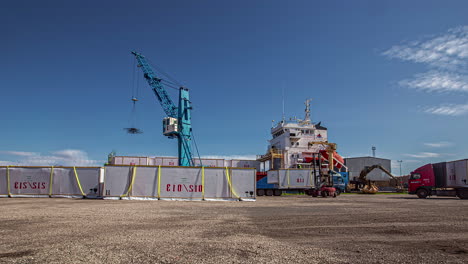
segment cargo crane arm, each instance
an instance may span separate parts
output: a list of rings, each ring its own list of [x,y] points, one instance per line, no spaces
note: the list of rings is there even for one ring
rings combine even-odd
[[[178,108],[174,103],[170,97],[162,84],[162,79],[158,78],[154,71],[143,55],[135,51],[130,52],[134,55],[138,63],[138,67],[142,69],[146,80],[154,92],[163,109],[163,110],[168,117],[164,119],[163,126],[163,134],[171,138],[177,137],[178,141],[178,152],[179,166],[193,166],[193,159],[191,142],[192,138],[191,117],[191,103],[189,99],[189,90],[183,86],[179,88],[179,103]],[[171,126],[171,129],[166,129]]]
[[[392,175],[389,171],[382,166],[380,165],[373,165],[371,166],[366,166],[360,173],[359,179],[363,182],[367,181],[366,180],[366,176],[372,171],[377,168],[378,168],[388,175],[390,177],[396,181],[397,183],[399,182],[397,178]]]
[[[364,167],[364,168],[359,175],[359,180],[364,183],[365,182],[367,181],[366,177],[369,173],[375,169],[379,169],[381,170],[391,178],[394,179],[397,185],[397,189],[402,189],[402,187],[400,181],[394,176],[385,168],[380,165],[376,164],[377,165],[368,166]]]
[[[161,83],[162,79],[158,78],[151,67],[146,60],[144,56],[139,53],[132,51],[132,53],[135,57],[138,62],[138,66],[142,69],[145,78],[157,97],[163,109],[167,116],[171,117],[176,118],[178,117],[177,108],[162,85]]]

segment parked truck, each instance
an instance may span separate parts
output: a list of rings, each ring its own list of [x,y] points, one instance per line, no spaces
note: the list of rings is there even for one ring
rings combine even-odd
[[[307,192],[308,190],[316,188],[318,185],[317,181],[318,177],[311,169],[284,169],[282,170],[274,170],[267,172],[257,172],[257,196],[281,196],[283,192]],[[348,172],[332,172],[333,187],[336,188],[334,192],[338,195],[346,190],[348,182]]]
[[[415,194],[420,198],[426,198],[433,195],[440,196],[447,196],[458,197],[461,199],[468,199],[468,159],[454,161],[437,163],[431,164],[427,164],[418,168],[412,172],[408,181],[408,194]]]

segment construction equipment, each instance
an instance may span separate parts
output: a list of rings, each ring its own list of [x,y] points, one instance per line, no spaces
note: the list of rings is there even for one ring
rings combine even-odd
[[[335,172],[335,167],[342,168],[340,167],[344,165],[343,162],[338,160],[338,158],[342,158],[336,153],[337,148],[337,144],[326,141],[313,141],[308,143],[309,147],[316,144],[325,146],[325,151],[320,151],[317,156],[312,158],[312,163],[315,167],[316,162],[318,159],[319,167],[319,175],[317,175],[317,187],[312,189],[306,193],[315,197],[319,196],[326,197],[330,196],[335,197],[342,191],[338,190],[335,186],[334,178],[340,178],[344,184],[344,180],[341,175],[337,172]],[[326,159],[328,164],[326,169],[322,168],[322,156]]]
[[[167,116],[163,120],[163,134],[171,138],[178,138],[178,152],[179,166],[193,166],[193,159],[191,142],[192,140],[191,113],[191,103],[189,99],[189,90],[184,87],[179,87],[179,97],[178,108],[174,103],[169,96],[162,83],[163,80],[156,75],[155,72],[146,59],[142,54],[132,51],[131,53],[134,55],[138,63],[138,67],[140,67],[144,74],[144,77],[154,92],[163,109]]]
[[[313,141],[311,142],[307,142],[309,147],[316,144],[325,146],[325,151],[321,151],[322,155],[328,162],[328,172],[332,172],[335,171],[335,167],[340,168],[344,166],[344,162],[341,157],[336,152],[337,148],[337,144],[336,143],[332,143],[325,141]],[[321,174],[324,178],[321,179],[321,183],[323,181],[329,182],[327,183],[332,184],[331,173],[328,173],[324,170]]]
[[[389,176],[396,181],[397,187],[397,191],[399,192],[403,190],[403,189],[398,179],[395,177],[386,169],[382,166],[377,164],[376,165],[368,166],[364,167],[364,168],[360,173],[359,177],[359,181],[362,183],[366,183],[365,186],[361,189],[362,193],[369,194],[374,194],[378,192],[378,187],[373,183],[369,180],[366,179],[366,176],[372,171],[377,168],[381,170]]]

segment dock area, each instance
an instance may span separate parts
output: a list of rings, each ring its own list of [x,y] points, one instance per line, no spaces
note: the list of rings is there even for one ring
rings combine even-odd
[[[2,199],[0,221],[1,263],[258,263],[465,263],[468,256],[468,210],[459,210],[468,206],[468,201],[455,198],[437,198],[421,200],[414,196],[391,194],[369,196],[344,194],[338,199],[311,199],[307,196],[259,197],[255,203],[213,202],[209,203],[94,200],[84,199],[44,199],[38,198]]]

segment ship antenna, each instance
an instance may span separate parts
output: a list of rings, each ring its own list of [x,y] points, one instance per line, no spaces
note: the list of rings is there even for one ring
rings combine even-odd
[[[310,101],[313,99],[307,99],[305,102],[306,107],[305,110],[305,117],[304,122],[305,124],[309,124],[311,123],[310,116]]]
[[[284,124],[285,120],[285,107],[284,92],[284,87],[282,87],[282,121]]]

